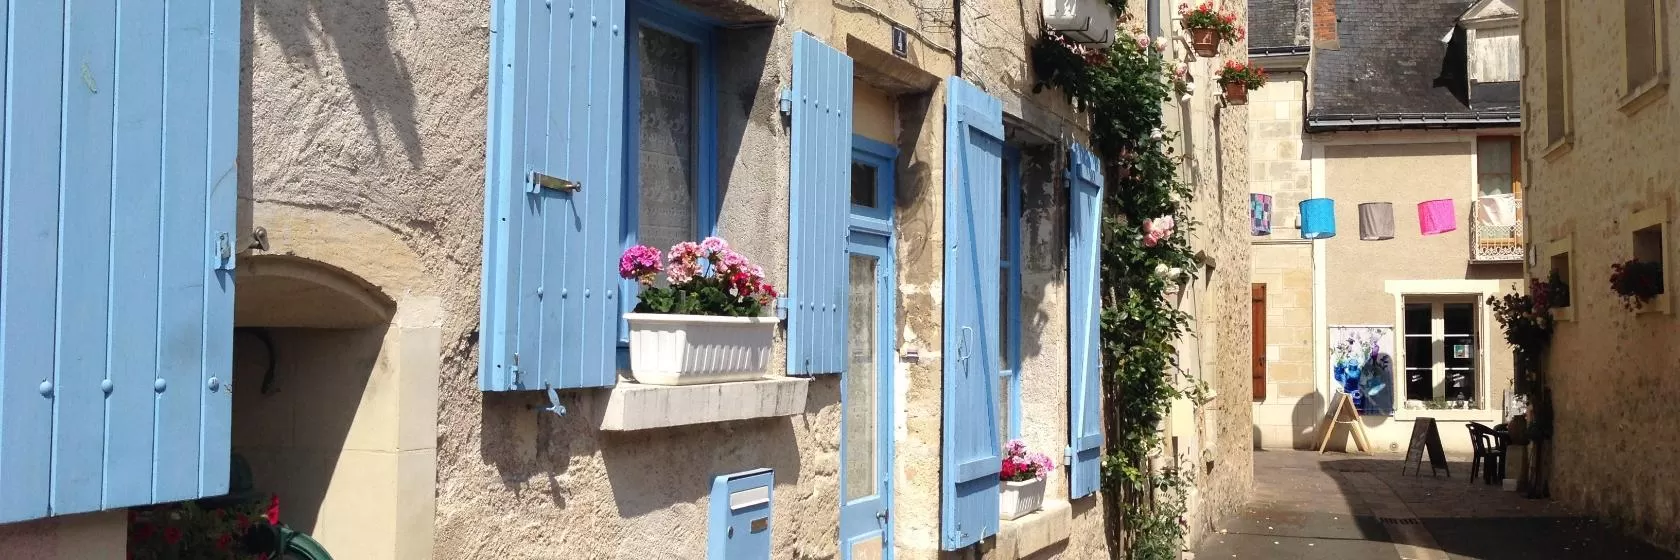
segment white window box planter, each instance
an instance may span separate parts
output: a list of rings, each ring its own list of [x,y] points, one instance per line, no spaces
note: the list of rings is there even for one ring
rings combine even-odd
[[[1000,495],[1000,516],[1002,520],[1014,520],[1040,509],[1043,503],[1046,480],[1039,478],[1027,481],[1003,481]]]
[[[744,317],[627,313],[625,317],[630,329],[630,357],[631,375],[637,383],[657,385],[688,385],[762,379],[770,355],[774,329],[779,320],[774,317]]]

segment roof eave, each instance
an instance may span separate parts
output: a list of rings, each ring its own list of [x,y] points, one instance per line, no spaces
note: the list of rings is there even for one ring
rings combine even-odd
[[[1506,128],[1520,125],[1520,112],[1515,111],[1499,112],[1465,113],[1390,113],[1309,115],[1306,124],[1307,132],[1323,132],[1353,130],[1450,129]]]

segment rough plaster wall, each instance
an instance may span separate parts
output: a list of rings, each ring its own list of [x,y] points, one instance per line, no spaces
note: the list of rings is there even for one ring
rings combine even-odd
[[[1680,478],[1673,476],[1680,454],[1680,439],[1660,436],[1680,429],[1680,374],[1680,320],[1666,315],[1634,315],[1625,311],[1607,286],[1610,265],[1633,255],[1626,220],[1634,212],[1668,203],[1671,219],[1666,261],[1675,262],[1673,219],[1680,192],[1673,181],[1680,171],[1673,149],[1680,141],[1680,91],[1672,87],[1651,105],[1630,114],[1619,111],[1622,85],[1623,29],[1621,3],[1570,2],[1568,15],[1573,105],[1573,148],[1546,159],[1544,125],[1524,131],[1530,171],[1525,195],[1533,243],[1541,245],[1563,236],[1574,235],[1574,322],[1559,323],[1546,369],[1555,405],[1556,440],[1548,450],[1552,461],[1551,490],[1554,497],[1617,519],[1674,550],[1680,550]],[[1536,13],[1525,16],[1523,35],[1525,46],[1524,121],[1545,123],[1543,19]],[[1668,41],[1668,60],[1680,60],[1680,41]],[[1680,21],[1669,13],[1667,35],[1680,34]],[[1543,259],[1530,275],[1544,277],[1550,265]]]
[[[1194,450],[1196,488],[1191,502],[1189,543],[1198,540],[1214,521],[1247,502],[1253,479],[1250,334],[1249,143],[1249,106],[1222,106],[1214,96],[1215,73],[1222,62],[1219,58],[1199,58],[1190,62],[1190,69],[1199,86],[1190,101],[1169,102],[1164,116],[1182,136],[1188,160],[1182,177],[1195,187],[1195,199],[1190,212],[1197,225],[1191,244],[1211,259],[1211,267],[1202,270],[1202,295],[1193,325],[1201,355],[1204,379],[1214,393],[1211,401],[1196,411],[1197,438],[1203,449]],[[1142,1],[1127,9],[1132,22],[1122,26],[1141,27],[1145,14]],[[1224,56],[1240,58],[1247,48],[1246,41],[1224,47]],[[1239,26],[1246,24],[1246,5],[1228,2],[1224,7],[1237,13]],[[1177,44],[1168,55],[1183,58],[1183,45]]]
[[[528,408],[539,400],[533,395],[485,395],[476,388],[476,334],[479,291],[489,3],[389,3],[374,1],[312,5],[261,1],[249,4],[253,31],[247,34],[250,142],[242,155],[249,161],[248,220],[267,227],[277,244],[317,248],[315,257],[368,279],[400,302],[408,292],[434,293],[442,297],[445,348],[440,395],[436,558],[546,558],[583,551],[594,557],[691,558],[703,555],[706,493],[712,476],[766,465],[778,469],[776,549],[791,554],[834,555],[837,378],[814,379],[806,416],[627,434],[604,434],[592,428],[601,411],[603,391],[571,391],[564,397],[573,414],[559,420],[540,416]],[[719,96],[722,200],[720,231],[783,284],[786,220],[763,209],[786,209],[786,135],[775,109],[774,94],[787,75],[788,30],[728,33]],[[390,276],[388,267],[415,273]]]
[[[1327,314],[1329,325],[1391,325],[1397,328],[1393,296],[1385,292],[1385,280],[1450,279],[1497,280],[1502,293],[1521,284],[1521,268],[1506,264],[1469,264],[1468,203],[1471,190],[1472,146],[1469,142],[1449,141],[1436,143],[1327,146],[1325,170],[1326,196],[1345,202],[1337,215],[1337,231],[1349,234],[1326,244]],[[1478,382],[1487,384],[1488,408],[1499,408],[1501,393],[1509,387],[1511,372],[1510,349],[1490,320],[1477,322],[1491,359],[1490,370]],[[1380,242],[1358,242],[1357,202],[1386,201],[1394,203],[1396,238]],[[1420,201],[1453,198],[1460,227],[1452,232],[1427,236],[1420,235],[1416,207]]]
[[[0,525],[0,557],[36,560],[71,560],[120,559],[126,557],[127,541],[127,510],[115,510],[48,518],[18,523]]]

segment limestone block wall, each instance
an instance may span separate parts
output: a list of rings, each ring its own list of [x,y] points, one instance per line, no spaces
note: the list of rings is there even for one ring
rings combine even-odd
[[[1524,49],[1524,145],[1530,179],[1527,200],[1530,241],[1543,249],[1528,274],[1544,278],[1552,268],[1547,255],[1572,237],[1573,320],[1559,323],[1546,366],[1555,410],[1556,441],[1550,448],[1551,496],[1616,520],[1674,550],[1680,550],[1680,479],[1672,475],[1680,454],[1680,440],[1652,436],[1680,429],[1680,373],[1680,319],[1665,313],[1634,314],[1624,310],[1608,286],[1610,265],[1633,257],[1630,219],[1635,212],[1665,208],[1670,224],[1662,252],[1665,263],[1677,260],[1673,225],[1680,196],[1680,165],[1672,148],[1680,142],[1680,90],[1669,86],[1643,98],[1627,98],[1625,26],[1621,3],[1568,2],[1565,86],[1568,92],[1568,144],[1549,147],[1545,122],[1565,107],[1548,105],[1545,84],[1562,69],[1546,67],[1546,49],[1553,39],[1545,34],[1543,10],[1556,4],[1548,1],[1540,10],[1525,10],[1522,34]],[[1673,38],[1680,28],[1673,6],[1665,3],[1664,35]],[[1666,42],[1669,73],[1680,56],[1680,42]],[[1667,292],[1676,290],[1671,276]]]

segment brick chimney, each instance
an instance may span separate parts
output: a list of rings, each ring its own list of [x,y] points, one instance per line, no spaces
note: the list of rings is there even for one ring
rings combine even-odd
[[[1337,29],[1336,0],[1313,0],[1312,16],[1313,20],[1313,36],[1312,45],[1316,48],[1335,50],[1339,48],[1339,39]]]

